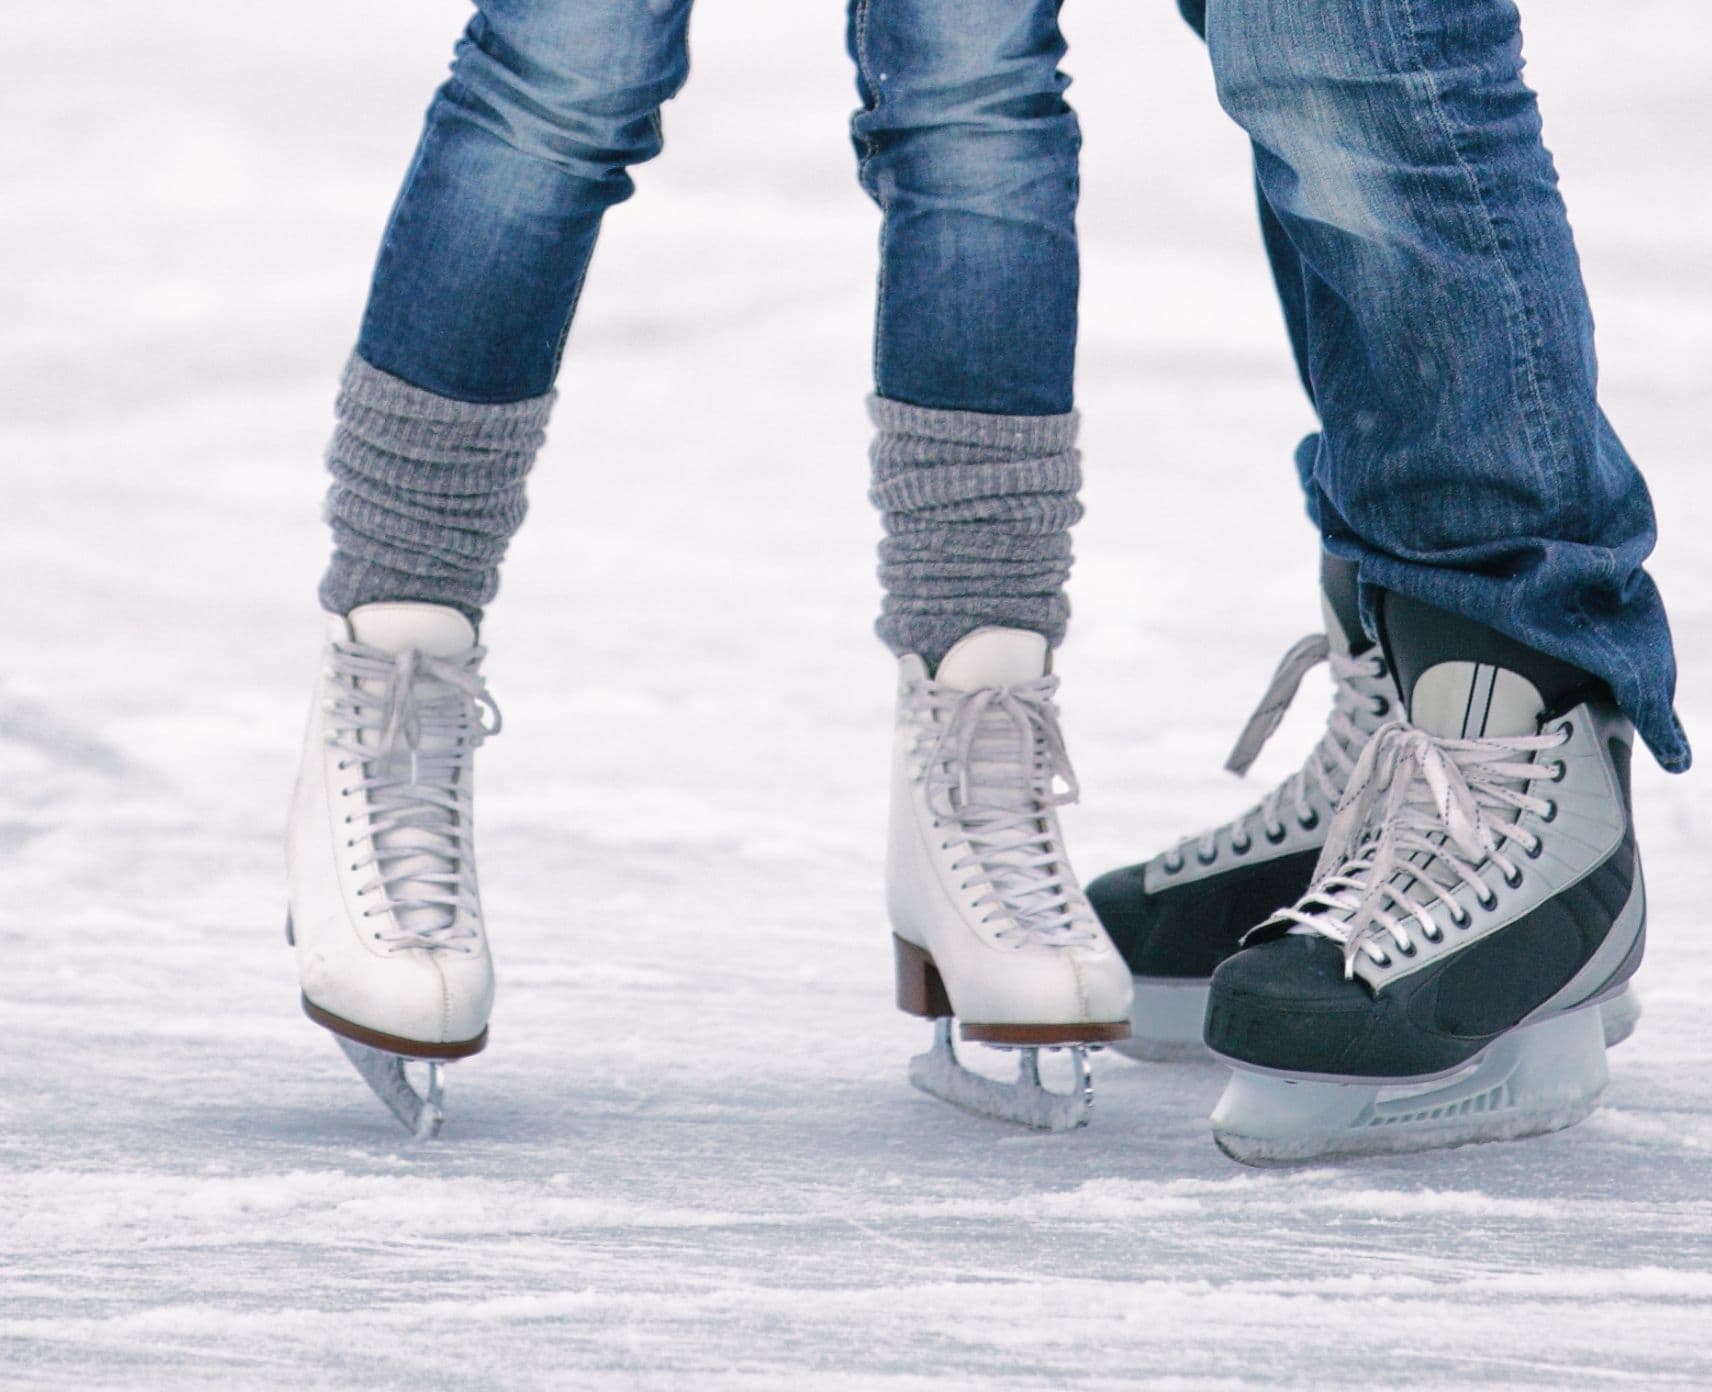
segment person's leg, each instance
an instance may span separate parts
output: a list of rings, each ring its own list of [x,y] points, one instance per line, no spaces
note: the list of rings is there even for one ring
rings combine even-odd
[[[342,384],[328,507],[336,551],[321,588],[323,607],[338,614],[370,601],[407,599],[451,605],[474,621],[496,589],[499,561],[523,516],[525,476],[544,437],[554,379],[604,211],[633,192],[628,167],[657,155],[662,143],[659,110],[686,79],[689,0],[560,2],[556,0],[483,0],[456,50],[451,76],[436,96],[384,236],[357,347]]]
[[[884,211],[875,349],[873,499],[883,513],[881,636],[901,659],[886,892],[898,961],[899,1006],[937,1021],[936,1049],[911,1067],[917,1086],[963,1105],[1052,1130],[1086,1120],[1084,1093],[1046,1098],[1026,1067],[1014,1092],[959,1068],[950,1047],[950,1017],[959,1019],[964,1037],[1009,1047],[1106,1041],[1128,1034],[1129,974],[1082,894],[1062,845],[1055,808],[1074,793],[1054,703],[1049,651],[1065,631],[1070,527],[1080,515],[1072,390],[1078,262],[1075,235],[1078,129],[1064,96],[1057,0],[853,0],[849,32],[863,106],[852,122],[864,186]]]
[[[1011,625],[1061,640],[1069,611],[1062,589],[1070,567],[1070,528],[1080,515],[1073,389],[1078,264],[1075,225],[1080,130],[1065,95],[1057,0],[999,0],[975,8],[935,0],[852,0],[848,35],[863,106],[852,121],[863,186],[884,212],[875,338],[873,496],[886,528],[879,561],[885,596],[878,632],[896,654],[917,653],[932,667],[961,636],[982,625]]]
[[[1383,653],[1362,630],[1357,611],[1356,566],[1321,551],[1321,597],[1326,629],[1291,645],[1227,762],[1227,770],[1243,775],[1281,720],[1308,669],[1322,660],[1330,665],[1333,692],[1323,733],[1298,770],[1224,824],[1185,837],[1148,859],[1104,873],[1087,886],[1090,899],[1135,976],[1133,1038],[1115,1047],[1131,1057],[1158,1062],[1202,1055],[1206,996],[1214,968],[1238,949],[1245,934],[1278,906],[1294,902],[1310,885],[1318,855],[1350,772],[1370,735],[1397,707],[1397,694]],[[1262,240],[1299,379],[1312,402],[1307,305],[1311,273],[1293,244],[1257,173],[1255,191]],[[1317,430],[1297,445],[1292,462],[1303,487],[1309,521],[1318,526],[1318,490],[1312,475],[1320,441]],[[1205,40],[1208,0],[1177,0],[1180,13],[1197,35]]]
[[[604,210],[631,192],[627,168],[660,150],[659,107],[685,79],[687,0],[481,0],[428,122],[386,230],[357,347],[341,382],[328,507],[336,551],[321,586],[325,641],[288,830],[289,936],[296,947],[305,1013],[330,1031],[391,1110],[420,1135],[439,1126],[438,1086],[420,1096],[404,1075],[405,1058],[440,1063],[483,1048],[495,987],[473,849],[473,754],[499,720],[482,678],[477,626],[524,508],[523,482],[544,436],[556,369]]]
[[[1333,553],[1359,562],[1363,617],[1397,679],[1403,715],[1372,734],[1353,769],[1306,895],[1262,924],[1212,976],[1204,1038],[1238,1070],[1212,1120],[1219,1142],[1236,1158],[1267,1161],[1515,1137],[1569,1125],[1590,1111],[1605,1080],[1606,1006],[1624,992],[1644,946],[1645,903],[1629,801],[1631,718],[1667,768],[1685,768],[1689,752],[1671,707],[1674,665],[1661,603],[1641,564],[1654,539],[1646,488],[1597,405],[1591,318],[1533,96],[1521,80],[1519,19],[1509,0],[1209,0],[1206,31],[1221,100],[1253,139],[1262,194],[1302,264],[1307,369],[1322,427],[1305,461],[1311,508]]]
[[[1209,0],[1206,33],[1221,102],[1255,142],[1257,172],[1266,203],[1302,263],[1308,371],[1323,429],[1304,459],[1313,510],[1332,551],[1359,561],[1370,632],[1376,591],[1389,589],[1482,622],[1605,680],[1666,768],[1686,768],[1689,748],[1673,714],[1674,660],[1661,601],[1642,564],[1656,537],[1647,488],[1597,404],[1592,325],[1575,249],[1532,93],[1522,81],[1519,18],[1508,0],[1449,5],[1422,0]]]

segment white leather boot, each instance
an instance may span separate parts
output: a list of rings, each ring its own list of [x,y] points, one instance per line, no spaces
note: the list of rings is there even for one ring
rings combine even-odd
[[[500,724],[479,672],[483,651],[468,620],[453,608],[417,603],[379,603],[327,618],[327,641],[313,696],[288,833],[289,934],[296,948],[305,1012],[333,1034],[382,1099],[410,1129],[429,1135],[439,1126],[439,1064],[483,1049],[494,992],[493,970],[479,899],[473,843],[473,752]],[[431,1061],[428,1096],[419,1096],[403,1075],[404,1059]]]
[[[899,1008],[938,1021],[936,1049],[911,1065],[915,1085],[964,1107],[1047,1129],[1063,1129],[1086,1121],[1085,1047],[1128,1037],[1132,975],[1089,905],[1066,856],[1055,808],[1075,798],[1075,785],[1052,700],[1058,680],[1048,673],[1048,645],[1042,635],[1020,630],[984,627],[959,640],[932,675],[916,655],[901,658],[886,877],[888,908],[894,932]],[[963,1039],[1025,1050],[1019,1085],[997,1085],[960,1067],[951,1044],[949,1018],[958,1019]],[[1076,1089],[1068,1098],[1039,1089],[1034,1052],[1039,1047],[1071,1047],[1076,1068]]]

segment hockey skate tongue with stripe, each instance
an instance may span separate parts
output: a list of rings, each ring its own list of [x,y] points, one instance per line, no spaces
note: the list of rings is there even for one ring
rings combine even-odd
[[[1361,754],[1328,834],[1308,896],[1272,921],[1329,938],[1344,947],[1346,974],[1353,975],[1363,952],[1375,965],[1388,966],[1393,952],[1413,956],[1417,934],[1434,943],[1465,918],[1452,895],[1464,884],[1486,897],[1480,867],[1493,864],[1507,880],[1518,874],[1514,856],[1538,854],[1539,837],[1515,828],[1522,812],[1543,813],[1551,804],[1532,786],[1552,778],[1552,769],[1534,757],[1565,742],[1562,734],[1537,734],[1545,703],[1536,688],[1522,675],[1486,664],[1447,661],[1420,675],[1410,697],[1410,720],[1380,727]]]

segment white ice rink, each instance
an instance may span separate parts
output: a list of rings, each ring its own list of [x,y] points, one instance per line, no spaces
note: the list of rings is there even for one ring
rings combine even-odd
[[[506,732],[482,754],[481,869],[502,975],[490,1050],[452,1070],[443,1140],[412,1146],[300,1008],[283,926],[281,827],[315,651],[322,449],[380,226],[463,10],[454,0],[301,0],[288,4],[82,2],[7,6],[0,139],[0,514],[5,537],[0,719],[0,1385],[6,1388],[797,1389],[1712,1386],[1712,951],[1707,947],[1712,784],[1636,763],[1652,922],[1641,1031],[1615,1054],[1604,1110],[1546,1140],[1281,1174],[1242,1171],[1208,1141],[1220,1070],[1099,1060],[1095,1124],[1075,1136],[1021,1135],[913,1094],[902,1075],[928,1030],[894,1011],[878,868],[892,668],[868,630],[876,601],[863,420],[876,217],[856,189],[843,126],[853,101],[837,0],[705,0],[689,92],[667,111],[668,151],[606,225],[523,533],[486,632]],[[1298,761],[1322,714],[1314,683],[1244,788],[1219,765],[1285,645],[1316,626],[1314,538],[1301,518],[1288,453],[1308,423],[1258,248],[1241,140],[1215,104],[1203,56],[1167,0],[1077,0],[1065,14],[1086,135],[1083,405],[1088,476],[1062,703],[1085,794],[1069,832],[1088,875],[1234,813]],[[1599,318],[1608,410],[1650,477],[1664,530],[1655,565],[1680,643],[1682,716],[1712,755],[1712,269],[1711,23],[1695,0],[1534,0],[1529,45]]]

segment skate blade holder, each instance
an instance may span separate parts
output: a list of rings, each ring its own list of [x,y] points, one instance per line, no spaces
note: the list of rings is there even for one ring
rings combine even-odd
[[[431,1140],[439,1133],[444,1121],[444,1062],[439,1060],[417,1060],[376,1049],[336,1034],[334,1040],[374,1093],[402,1125],[419,1141]],[[405,1069],[413,1063],[426,1070],[426,1085],[419,1091]]]
[[[934,1019],[934,1041],[931,1050],[911,1058],[908,1076],[913,1087],[969,1112],[1047,1132],[1072,1131],[1088,1124],[1094,1099],[1088,1054],[1102,1046],[1096,1043],[1048,1045],[995,1045],[1017,1053],[1018,1074],[1014,1083],[1000,1082],[970,1069],[959,1059],[953,1039],[953,1021],[949,1016]],[[1070,1054],[1072,1085],[1068,1093],[1053,1092],[1044,1086],[1039,1073],[1039,1053],[1042,1046],[1053,1052],[1064,1050]]]
[[[1211,1118],[1215,1143],[1227,1156],[1243,1164],[1268,1167],[1436,1149],[1540,1135],[1572,1126],[1592,1112],[1607,1081],[1607,1026],[1598,1004],[1511,1030],[1465,1064],[1439,1075],[1417,1079],[1331,1080],[1236,1066]]]

